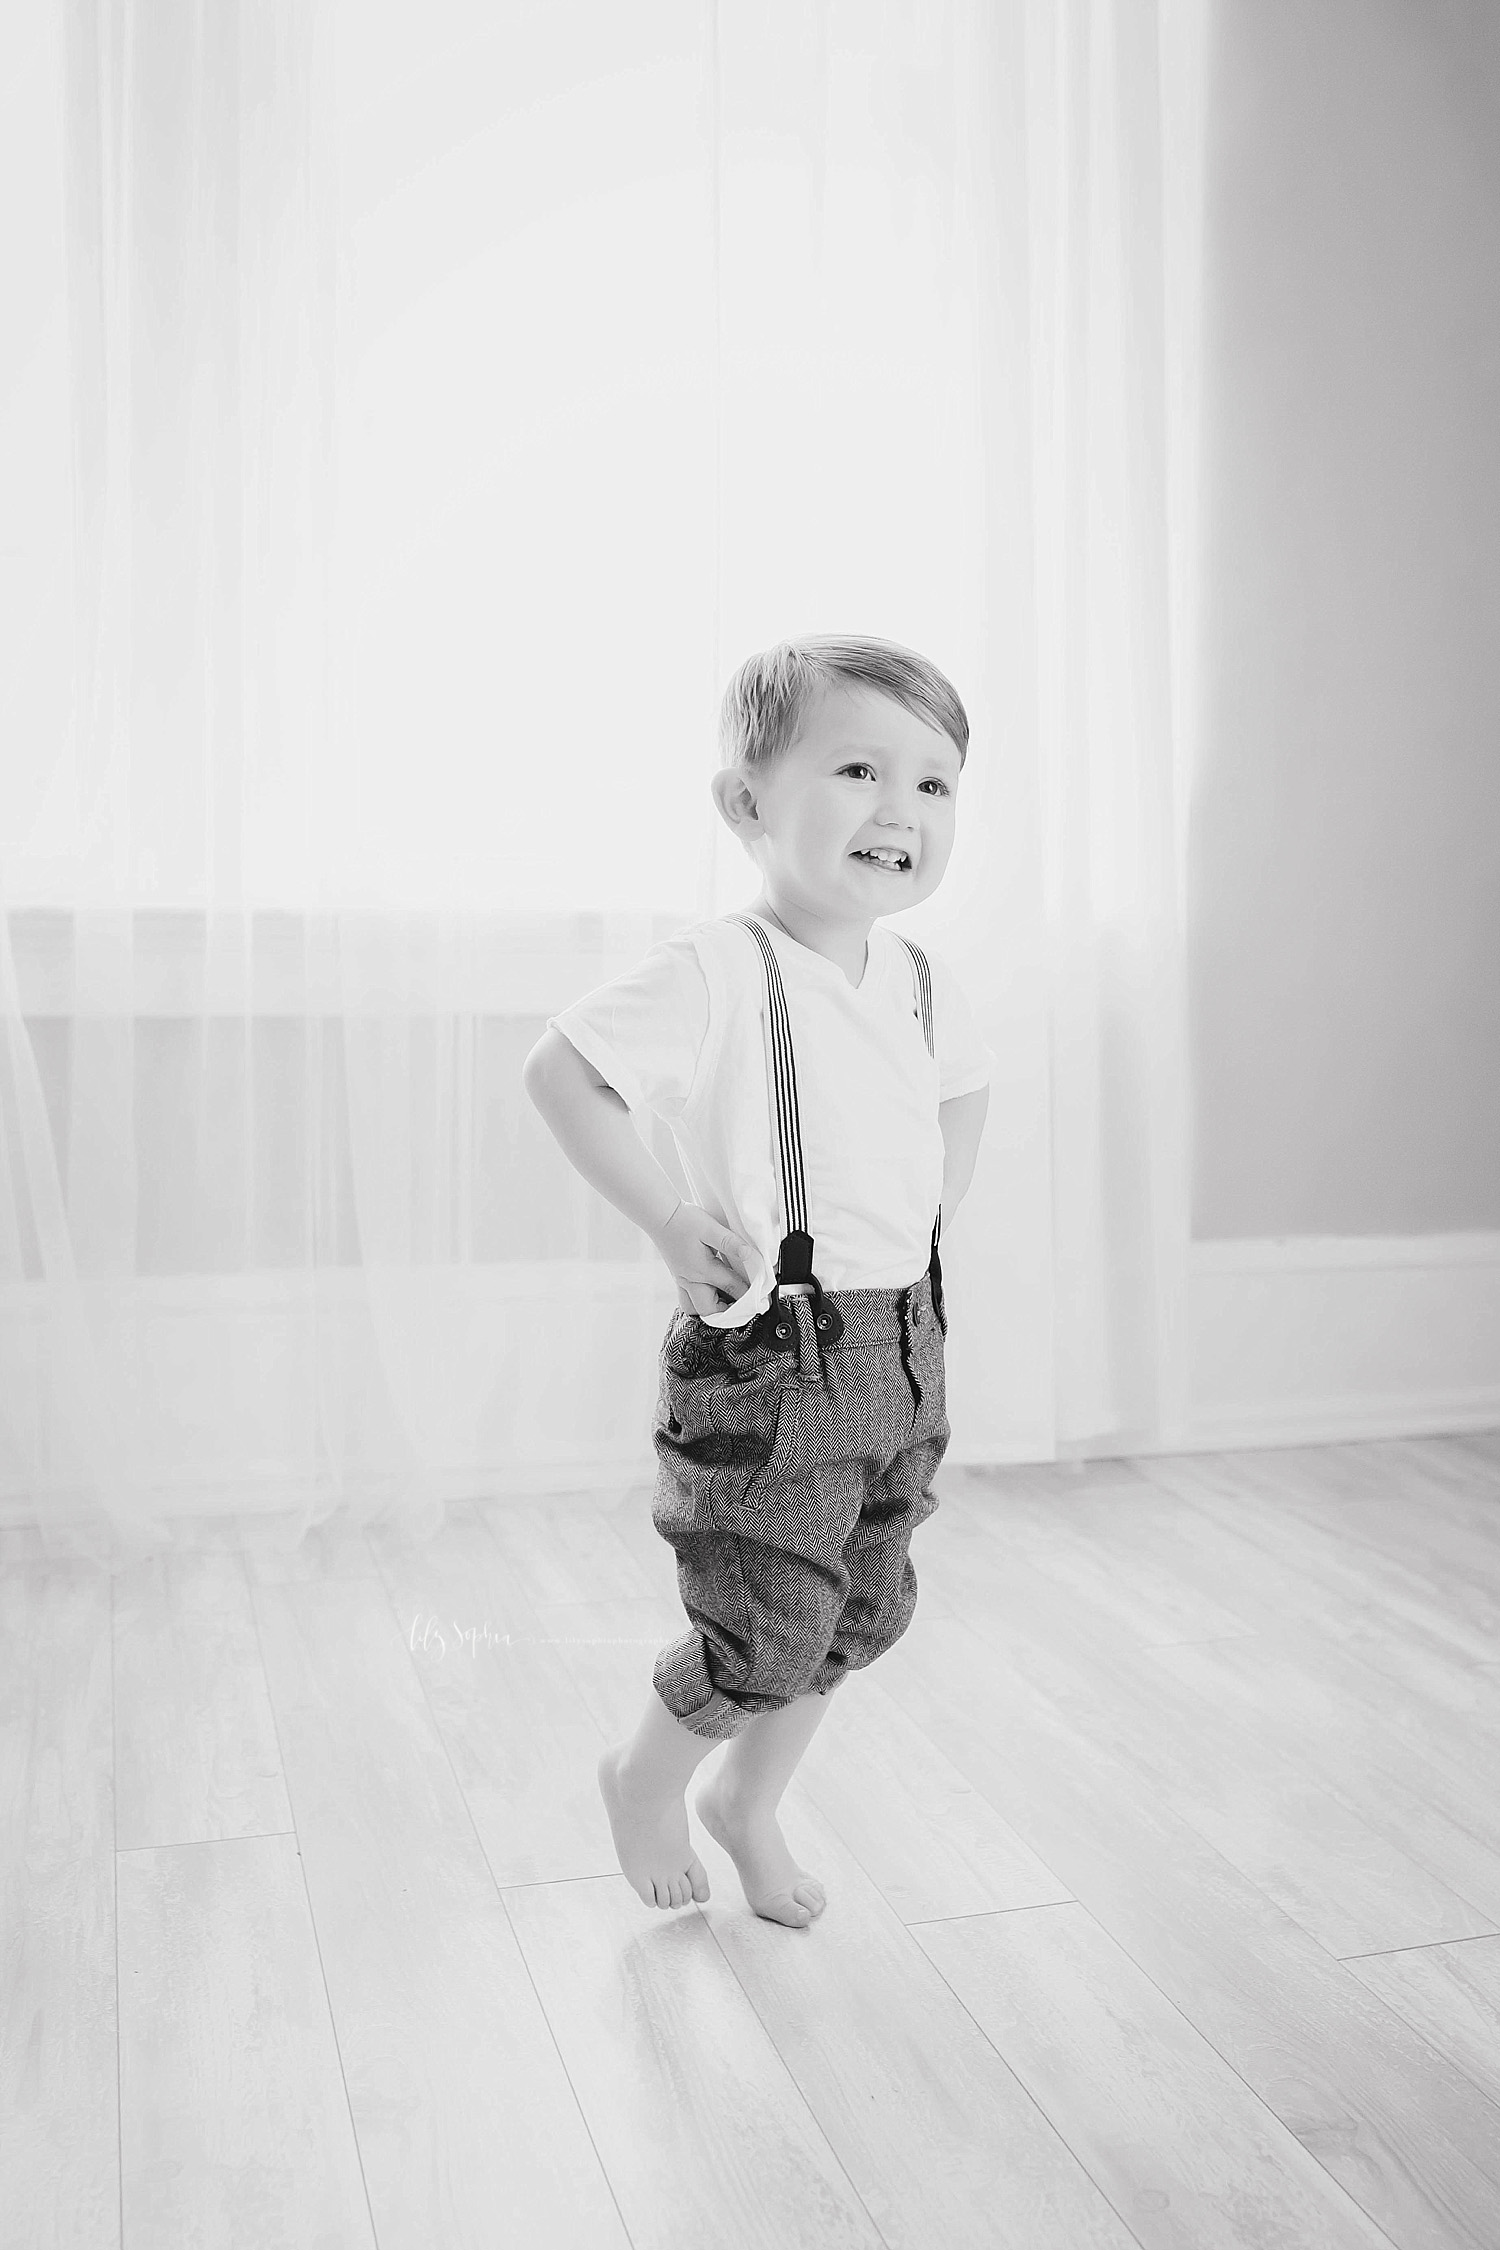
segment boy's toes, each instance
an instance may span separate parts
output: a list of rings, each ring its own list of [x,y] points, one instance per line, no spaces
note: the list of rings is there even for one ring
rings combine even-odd
[[[762,1917],[792,1928],[805,1927],[813,1918],[812,1910],[791,1890],[782,1890],[755,1905],[755,1912]]]
[[[696,1854],[689,1864],[688,1873],[691,1879],[691,1896],[698,1902],[706,1902],[710,1895],[710,1887],[707,1873]]]

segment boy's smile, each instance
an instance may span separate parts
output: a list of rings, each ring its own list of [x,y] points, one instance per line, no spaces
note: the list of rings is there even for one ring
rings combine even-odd
[[[949,735],[878,691],[859,687],[825,690],[814,702],[794,743],[766,768],[728,767],[716,774],[712,787],[720,812],[762,871],[764,906],[793,938],[837,962],[856,984],[862,976],[869,928],[876,917],[903,911],[933,894],[951,857],[961,761]],[[876,854],[901,856],[899,866],[883,864]]]

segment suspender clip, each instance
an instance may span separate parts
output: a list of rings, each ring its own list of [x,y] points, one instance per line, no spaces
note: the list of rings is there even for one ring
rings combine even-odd
[[[777,1279],[765,1315],[761,1340],[772,1350],[795,1350],[797,1333],[795,1319],[783,1299],[794,1295],[806,1295],[811,1298],[815,1330],[820,1343],[833,1344],[843,1336],[846,1326],[836,1307],[828,1301],[812,1267],[813,1241],[805,1231],[792,1230],[782,1239],[777,1264]]]

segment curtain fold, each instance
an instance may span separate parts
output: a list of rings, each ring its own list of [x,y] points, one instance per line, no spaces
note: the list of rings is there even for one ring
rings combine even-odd
[[[1050,964],[1054,1272],[1056,1292],[1056,1437],[1060,1451],[1148,1445],[1181,1430],[1184,1408],[1179,1310],[1188,1243],[1191,1165],[1186,983],[1185,848],[1195,709],[1188,666],[1194,641],[1197,365],[1201,286],[1204,24],[1192,9],[1053,8],[1031,0],[1027,52],[1030,367],[1040,780]]]
[[[22,308],[33,349],[7,390],[7,463],[25,440],[48,469],[14,494],[39,561],[0,768],[0,1546],[106,1563],[206,1539],[294,1546],[318,1525],[393,1522],[420,1538],[456,1499],[648,1483],[657,1351],[676,1293],[650,1246],[571,1172],[520,1091],[520,1064],[548,1015],[680,926],[748,902],[756,878],[710,807],[717,697],[743,654],[796,631],[871,630],[922,648],[955,679],[974,727],[949,878],[902,926],[950,959],[1001,1062],[975,1184],[944,1235],[955,1463],[1170,1445],[1182,1421],[1179,1319],[1190,1189],[1182,871],[1195,729],[1196,448],[1205,54],[1204,7],[1095,0],[769,0],[752,12],[695,0],[497,10],[457,0],[424,11],[73,0],[7,95],[56,238]],[[680,1185],[669,1133],[639,1128]]]

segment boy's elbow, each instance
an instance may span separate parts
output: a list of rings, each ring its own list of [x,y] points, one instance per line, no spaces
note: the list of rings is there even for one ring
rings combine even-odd
[[[548,1029],[524,1059],[521,1072],[522,1087],[535,1107],[544,1106],[547,1088],[555,1082],[560,1055],[559,1050],[563,1051],[563,1059],[574,1052],[567,1041],[554,1030]]]
[[[559,1096],[575,1096],[600,1088],[612,1092],[600,1075],[563,1034],[549,1028],[525,1058],[521,1073],[522,1085],[533,1105],[544,1111],[555,1104]]]
[[[521,1082],[529,1093],[540,1073],[540,1061],[544,1042],[538,1042],[525,1056],[521,1069]]]

